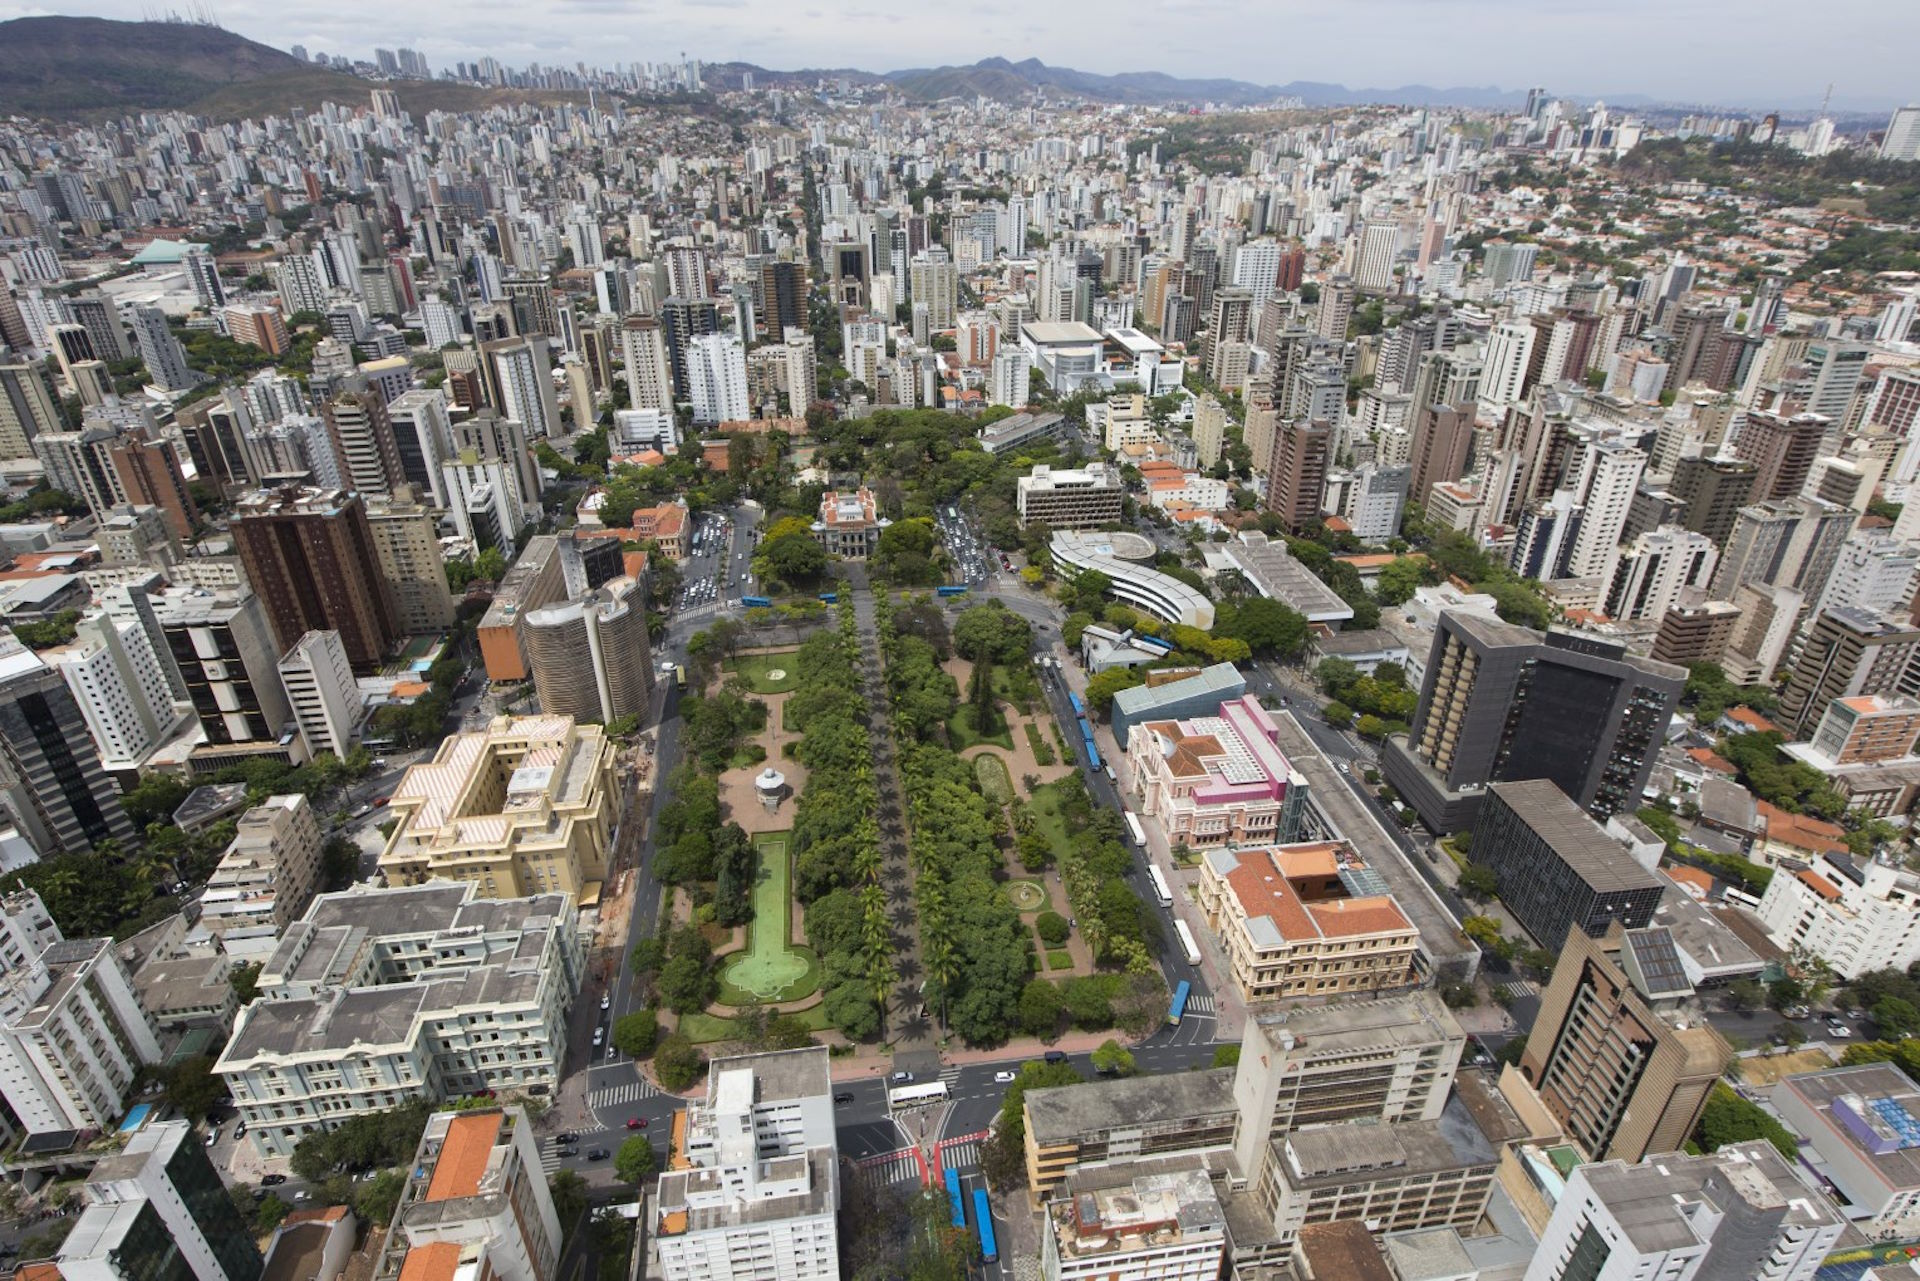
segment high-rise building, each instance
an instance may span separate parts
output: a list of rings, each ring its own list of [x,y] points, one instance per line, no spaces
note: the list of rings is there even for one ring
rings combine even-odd
[[[1400,245],[1402,232],[1399,224],[1389,221],[1369,221],[1362,227],[1354,259],[1354,283],[1359,292],[1366,294],[1386,294],[1396,292],[1397,285],[1394,268]]]
[[[361,716],[361,700],[343,644],[335,631],[312,631],[303,636],[279,661],[278,668],[295,718],[310,755],[328,752],[343,760],[348,754]]]
[[[1664,928],[1616,930],[1602,940],[1574,930],[1558,958],[1520,1063],[1520,1073],[1572,1139],[1593,1159],[1638,1162],[1650,1154],[1680,1151],[1693,1131],[1731,1054],[1730,1046],[1700,1017],[1687,1009],[1695,991],[1684,975],[1671,932]]]
[[[945,249],[935,244],[913,256],[908,265],[908,284],[912,302],[927,307],[927,322],[930,330],[946,330],[953,326],[958,300],[958,270]]]
[[[1734,455],[1755,463],[1756,471],[1753,487],[1754,501],[1790,499],[1802,493],[1830,420],[1816,415],[1803,413],[1789,417],[1755,410],[1750,412],[1733,446]]]
[[[199,511],[188,487],[175,448],[145,431],[135,431],[119,437],[105,451],[112,474],[112,491],[119,497],[99,514],[103,520],[111,515],[111,509],[121,503],[155,506],[163,512],[174,535],[184,541],[194,537],[199,519]]]
[[[434,509],[412,499],[412,487],[402,485],[391,499],[369,503],[365,512],[382,574],[392,592],[397,629],[408,634],[437,634],[452,626],[456,609],[447,579],[445,562],[438,536],[438,514]]]
[[[17,826],[41,855],[88,851],[107,839],[129,846],[138,836],[120,804],[118,793],[92,746],[86,719],[62,676],[8,632],[0,635],[0,764],[0,798]]]
[[[1755,503],[1741,509],[1723,546],[1713,577],[1712,592],[1717,599],[1729,599],[1743,585],[1787,586],[1816,598],[1834,571],[1858,514],[1812,497],[1792,500]]]
[[[1488,336],[1485,359],[1485,371],[1480,393],[1480,403],[1485,412],[1496,417],[1523,399],[1528,389],[1527,377],[1538,333],[1534,326],[1523,321],[1507,321],[1493,327]]]
[[[643,594],[637,581],[622,576],[571,600],[530,611],[523,622],[523,639],[543,712],[606,724],[627,716],[646,716],[652,669]]]
[[[85,717],[103,765],[112,773],[138,771],[148,754],[175,730],[182,717],[174,711],[171,686],[147,633],[132,621],[123,622],[101,612],[78,620],[74,641],[43,656],[59,670]]]
[[[1705,536],[1718,547],[1724,547],[1740,509],[1752,502],[1759,467],[1749,460],[1725,457],[1685,456],[1674,465],[1669,493],[1686,504],[1682,520],[1685,528]]]
[[[1742,613],[1739,606],[1726,602],[1708,600],[1693,604],[1675,605],[1659,618],[1659,626],[1650,655],[1655,661],[1685,668],[1697,663],[1721,663]]]
[[[399,636],[391,590],[381,569],[364,502],[360,495],[336,490],[286,489],[249,494],[236,503],[230,527],[249,583],[264,606],[276,640],[275,655],[285,652],[310,630],[338,630],[356,672],[372,672],[385,657]]]
[[[386,406],[386,414],[391,425],[398,471],[393,483],[412,485],[417,499],[442,508],[446,506],[442,466],[451,453],[451,430],[444,391],[436,389],[414,389],[405,393]]]
[[[1821,611],[1812,622],[1781,698],[1775,721],[1794,739],[1805,738],[1824,716],[1832,700],[1858,695],[1920,693],[1912,686],[1917,674],[1909,672],[1920,649],[1920,629],[1889,616],[1841,607]]]
[[[803,259],[774,257],[763,261],[760,267],[759,313],[758,322],[763,333],[774,336],[783,335],[788,328],[805,329],[808,324],[807,302],[809,289],[807,265]]]
[[[60,431],[64,427],[57,403],[42,367],[0,348],[0,458],[12,460],[34,458],[33,441],[39,434]]]
[[[187,390],[198,384],[200,378],[188,365],[185,350],[168,327],[165,314],[156,307],[135,307],[130,309],[133,332],[141,359],[155,385],[166,391]]]
[[[1525,1273],[1525,1281],[1586,1281],[1590,1278],[1658,1277],[1666,1281],[1712,1281],[1715,1277],[1756,1281],[1811,1281],[1848,1226],[1847,1220],[1826,1196],[1809,1188],[1767,1141],[1726,1144],[1707,1156],[1665,1152],[1633,1165],[1619,1160],[1574,1167]]]
[[[720,332],[718,303],[713,298],[670,296],[660,304],[660,323],[664,333],[667,359],[671,373],[673,401],[691,401],[687,364],[688,353],[695,338]],[[648,407],[636,401],[634,407]],[[669,401],[663,408],[673,407]]]
[[[706,1098],[687,1107],[685,1165],[662,1175],[651,1207],[657,1217],[647,1234],[657,1258],[657,1274],[667,1281],[837,1281],[839,1270],[835,1216],[839,1203],[839,1173],[826,1049],[811,1047],[711,1061]]]
[[[1474,825],[1473,858],[1489,867],[1498,879],[1500,900],[1541,946],[1557,952],[1572,931],[1602,938],[1614,922],[1635,930],[1650,924],[1660,901],[1664,882],[1636,862],[1623,844],[1613,839],[1548,779],[1490,784]]]
[[[1604,599],[1603,612],[1615,620],[1664,620],[1688,588],[1706,589],[1718,556],[1713,544],[1703,535],[1672,526],[1663,526],[1638,536],[1628,550],[1619,557]]]
[[[1473,437],[1474,419],[1468,407],[1435,403],[1414,406],[1415,420],[1408,461],[1411,467],[1409,486],[1412,500],[1425,504],[1433,484],[1458,480],[1465,472]]]
[[[529,440],[538,440],[563,434],[557,396],[552,377],[547,344],[539,338],[516,338],[482,345],[482,357],[491,363],[493,377],[497,379],[498,396],[494,402],[501,415],[521,423]]]
[[[225,939],[239,932],[267,927],[277,938],[305,911],[321,881],[323,840],[319,822],[305,794],[272,795],[240,816],[233,838],[210,877],[201,898],[200,929]]]
[[[1340,274],[1333,276],[1321,286],[1316,318],[1316,332],[1322,337],[1337,343],[1345,341],[1352,314],[1355,297],[1355,284],[1352,277]]]
[[[260,1281],[264,1266],[253,1235],[189,1120],[177,1119],[151,1123],[133,1133],[124,1148],[99,1160],[80,1192],[85,1205],[60,1248],[52,1270],[65,1281]]]
[[[1266,509],[1279,515],[1290,533],[1298,533],[1312,528],[1321,521],[1326,477],[1332,450],[1333,427],[1325,421],[1286,419],[1275,425],[1271,452],[1266,463],[1267,486]]]
[[[162,1060],[153,1020],[139,1004],[131,979],[110,939],[61,940],[55,929],[55,941],[0,978],[0,1091],[21,1128],[30,1134],[83,1130],[108,1131],[117,1125],[142,1068]],[[18,895],[8,896],[8,915],[12,915]]]
[[[1861,530],[1846,540],[1818,599],[1817,608],[1851,608],[1877,613],[1905,612],[1914,597],[1915,570],[1920,568],[1920,548],[1890,536],[1886,530]]]
[[[1647,459],[1646,453],[1618,440],[1598,440],[1587,446],[1575,486],[1576,499],[1583,507],[1583,518],[1571,541],[1565,565],[1567,577],[1600,579],[1603,584],[1610,580],[1619,557],[1620,542]]]
[[[674,378],[668,352],[666,331],[658,320],[650,316],[632,315],[624,320],[621,332],[622,353],[631,406],[636,409],[649,409],[670,412],[674,405]]]
[[[541,1142],[523,1109],[516,1107],[437,1112],[429,1118],[410,1168],[413,1176],[396,1209],[383,1260],[373,1275],[427,1281],[476,1275],[507,1281],[555,1281],[566,1225],[560,1221],[543,1167]]]
[[[321,414],[328,425],[344,468],[348,486],[364,495],[387,495],[402,479],[402,470],[386,399],[357,378],[340,387],[320,405]]]
[[[1023,409],[1031,399],[1030,386],[1031,361],[1027,352],[1017,347],[1007,346],[996,351],[991,359],[988,390],[988,404],[1003,405]]]
[[[1684,670],[1628,655],[1622,644],[1557,631],[1543,634],[1478,615],[1447,610],[1439,615],[1418,705],[1408,735],[1389,739],[1381,757],[1386,777],[1433,830],[1450,832],[1471,826],[1489,783],[1547,778],[1599,820],[1636,807],[1686,677]]]
[[[244,586],[213,592],[178,588],[151,597],[150,607],[173,668],[178,673],[208,740],[200,752],[231,747],[236,758],[261,749],[280,751],[279,740],[290,719],[290,708],[276,668],[281,649],[274,638],[263,600]]]
[[[1910,161],[1920,160],[1920,106],[1907,105],[1895,109],[1884,132],[1879,154],[1882,159]]]
[[[739,338],[731,334],[709,333],[693,338],[684,354],[688,397],[692,404],[694,423],[709,426],[748,418],[752,414],[747,385],[745,350]]]

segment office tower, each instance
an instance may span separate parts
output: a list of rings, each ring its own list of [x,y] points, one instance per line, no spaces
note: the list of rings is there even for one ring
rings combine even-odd
[[[621,331],[622,351],[631,408],[670,411],[674,408],[674,378],[668,352],[666,332],[660,322],[652,317],[635,315],[625,318]]]
[[[1326,477],[1332,449],[1332,427],[1326,422],[1290,418],[1276,425],[1266,469],[1267,480],[1266,509],[1280,516],[1290,532],[1298,534],[1320,523]]]
[[[1660,618],[1658,630],[1650,654],[1653,660],[1684,668],[1703,662],[1718,664],[1722,662],[1742,612],[1738,606],[1726,602],[1706,600],[1698,603],[1671,606]]]
[[[84,1207],[57,1255],[57,1275],[64,1278],[116,1278],[126,1281],[258,1281],[264,1265],[250,1225],[241,1215],[190,1121],[178,1119],[151,1123],[134,1133],[124,1148],[96,1163],[80,1194]]]
[[[691,399],[687,369],[687,354],[695,337],[719,333],[718,307],[714,299],[673,296],[665,299],[660,308],[660,321],[664,333],[668,362],[671,373],[673,400],[685,402]],[[635,407],[648,407],[636,402]]]
[[[1756,469],[1753,491],[1755,501],[1788,499],[1799,496],[1809,476],[1823,436],[1829,425],[1828,420],[1811,414],[1801,414],[1790,417],[1755,410],[1749,412],[1746,423],[1733,445],[1734,456],[1754,462]]]
[[[368,387],[363,379],[355,378],[340,386],[319,406],[346,472],[347,487],[366,495],[386,495],[403,475],[393,426],[385,398]]]
[[[1524,1281],[1577,1281],[1601,1277],[1658,1277],[1666,1281],[1711,1281],[1717,1277],[1747,1281],[1812,1281],[1849,1222],[1826,1196],[1809,1188],[1768,1142],[1726,1144],[1709,1155],[1657,1154],[1636,1165],[1618,1161],[1576,1166],[1568,1178],[1531,1260]]]
[[[140,356],[155,386],[168,391],[188,390],[198,384],[200,377],[188,366],[184,348],[172,334],[163,312],[154,307],[135,307],[130,309],[133,332]]]
[[[1830,419],[1828,426],[1853,422],[1852,408],[1856,395],[1861,391],[1862,377],[1873,350],[1865,344],[1835,339],[1825,339],[1809,343],[1805,361],[1811,374],[1811,380],[1801,380],[1805,390],[1804,413]]]
[[[1844,607],[1819,611],[1812,622],[1781,698],[1776,721],[1791,739],[1804,739],[1826,712],[1831,700],[1848,696],[1920,692],[1910,686],[1909,669],[1920,646],[1920,630],[1892,617]]]
[[[442,508],[446,506],[442,465],[451,452],[451,432],[444,393],[437,389],[415,389],[407,392],[386,406],[398,469],[393,483],[410,485],[420,499]]]
[[[685,1165],[661,1176],[652,1208],[658,1217],[650,1228],[664,1281],[837,1281],[840,1274],[834,1217],[839,1204],[838,1165],[827,1054],[823,1048],[810,1048],[713,1060],[709,1066],[706,1098],[687,1107]]]
[[[621,577],[572,600],[529,611],[524,620],[523,638],[543,712],[606,724],[627,716],[646,717],[652,670],[643,595],[635,579]]]
[[[15,823],[40,854],[82,853],[109,839],[127,847],[139,838],[119,802],[118,793],[92,748],[86,719],[62,677],[8,632],[0,636],[0,764],[0,794]]]
[[[499,343],[482,344],[482,356],[491,362],[499,394],[494,403],[501,414],[522,423],[529,440],[534,441],[563,434],[556,391],[553,382],[546,344],[537,338],[507,340]]]
[[[694,424],[709,426],[748,418],[751,414],[747,385],[745,352],[741,341],[731,334],[709,333],[693,339],[685,355],[688,396],[692,404]]]
[[[908,279],[911,301],[926,306],[929,327],[934,330],[945,330],[952,327],[957,307],[958,291],[958,270],[945,249],[936,244],[913,256],[908,267]]]
[[[21,1128],[31,1135],[81,1130],[108,1132],[119,1124],[141,1068],[162,1062],[153,1022],[139,1004],[129,976],[110,939],[62,940],[54,927],[54,941],[0,979],[0,1090]],[[17,896],[8,896],[7,907],[12,916]]]
[[[1542,947],[1557,952],[1574,931],[1600,939],[1614,923],[1637,930],[1650,924],[1661,899],[1663,882],[1636,861],[1625,846],[1610,836],[1548,779],[1490,784],[1474,826],[1473,857],[1495,872],[1501,902]]]
[[[1507,321],[1493,327],[1488,336],[1484,361],[1484,376],[1480,393],[1480,405],[1489,416],[1498,417],[1509,407],[1523,400],[1529,388],[1528,376],[1539,331],[1532,325],[1523,321]]]
[[[1322,337],[1335,342],[1343,342],[1346,337],[1354,305],[1355,287],[1352,277],[1341,274],[1330,278],[1321,288],[1316,319],[1316,332]]]
[[[42,367],[0,347],[0,459],[17,460],[34,458],[33,441],[39,434],[61,431],[63,424],[57,403]]]
[[[1602,940],[1574,930],[1559,955],[1520,1063],[1520,1072],[1572,1140],[1592,1159],[1637,1162],[1651,1153],[1677,1152],[1687,1142],[1732,1051],[1716,1032],[1688,1006],[1695,992],[1683,973],[1670,931],[1663,928],[1615,931]]]
[[[1411,468],[1410,493],[1414,501],[1427,503],[1429,491],[1434,483],[1457,480],[1464,474],[1473,437],[1473,416],[1467,409],[1441,404],[1416,406],[1409,461]]]
[[[78,621],[74,641],[43,656],[57,668],[82,711],[104,767],[114,773],[137,772],[149,753],[177,728],[181,718],[174,710],[171,684],[146,632],[134,623],[118,621],[105,614],[92,614]]]
[[[278,670],[293,713],[310,755],[329,752],[343,760],[348,754],[361,717],[361,700],[343,643],[335,631],[312,631],[301,637],[278,662]]]
[[[1706,589],[1718,555],[1711,543],[1702,535],[1672,526],[1663,526],[1638,536],[1629,549],[1619,557],[1604,598],[1603,611],[1609,618],[1622,621],[1661,620],[1676,606],[1687,588]]]
[[[114,442],[108,453],[121,502],[157,507],[165,514],[169,527],[176,536],[186,542],[194,537],[199,521],[199,510],[191,495],[174,448],[165,442],[148,438],[144,433],[130,433]]]
[[[1485,246],[1483,272],[1489,284],[1496,288],[1519,281],[1524,282],[1532,279],[1540,246],[1531,242],[1513,243],[1496,242]]]
[[[760,268],[759,325],[764,334],[780,335],[790,328],[804,330],[808,325],[808,270],[804,260],[777,257],[763,261]]]
[[[1401,240],[1401,229],[1397,223],[1385,221],[1369,221],[1362,228],[1355,257],[1354,282],[1359,293],[1377,295],[1397,292],[1397,283],[1394,268]]]
[[[1588,444],[1574,492],[1583,508],[1583,518],[1569,548],[1566,569],[1567,577],[1610,579],[1619,556],[1621,536],[1646,462],[1646,453],[1617,440],[1601,440]]]
[[[1681,521],[1687,529],[1705,536],[1718,547],[1725,547],[1740,509],[1752,502],[1755,482],[1758,477],[1758,465],[1745,459],[1724,457],[1684,456],[1674,466],[1669,491],[1686,505]]]
[[[1408,735],[1389,739],[1382,756],[1386,777],[1436,832],[1470,827],[1488,783],[1547,778],[1599,820],[1636,807],[1686,676],[1683,670],[1628,655],[1620,644],[1559,632],[1539,633],[1473,614],[1445,611],[1439,617],[1419,702]]]
[[[367,519],[383,576],[393,595],[396,625],[404,634],[438,634],[454,624],[455,606],[447,580],[445,562],[438,536],[438,511],[415,500],[411,486],[399,486],[391,498],[368,503]]]
[[[1895,109],[1884,132],[1879,154],[1882,159],[1910,161],[1920,160],[1920,106],[1906,105]]]
[[[279,649],[270,630],[264,603],[243,586],[211,592],[183,588],[162,592],[148,602],[164,648],[162,659],[177,673],[207,738],[201,757],[238,760],[276,745],[291,716],[277,668]]]
[[[263,604],[277,644],[274,653],[283,653],[310,630],[337,630],[357,673],[370,673],[382,662],[399,636],[391,592],[382,573],[362,498],[358,494],[329,490],[287,488],[250,494],[236,504],[230,526],[248,581]]]
[[[1023,408],[1029,403],[1031,362],[1027,352],[1016,347],[1008,347],[995,352],[991,362],[988,390],[988,404]]]
[[[550,1281],[557,1275],[564,1235],[573,1225],[560,1222],[543,1166],[542,1144],[523,1108],[514,1107],[438,1112],[429,1118],[410,1168],[414,1184],[396,1211],[377,1276],[423,1281],[472,1276],[508,1281]]]

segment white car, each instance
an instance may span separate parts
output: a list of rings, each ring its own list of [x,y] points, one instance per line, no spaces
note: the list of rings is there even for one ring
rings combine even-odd
[[[1002,1070],[995,1073],[993,1079],[995,1084],[1008,1084],[1013,1083],[1016,1079],[1016,1074],[1011,1071]]]

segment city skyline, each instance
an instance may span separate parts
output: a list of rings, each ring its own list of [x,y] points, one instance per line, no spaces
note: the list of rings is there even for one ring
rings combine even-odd
[[[1133,1],[1120,10],[1054,6],[1040,16],[992,1],[971,11],[986,21],[977,29],[928,33],[904,16],[875,9],[832,14],[816,5],[795,9],[760,0],[689,0],[685,6],[626,6],[610,0],[558,0],[531,10],[499,0],[474,0],[460,14],[483,21],[448,22],[434,6],[411,6],[399,23],[391,11],[362,0],[332,6],[285,8],[246,0],[214,14],[221,26],[268,45],[369,59],[374,45],[420,48],[435,68],[489,56],[509,65],[676,61],[743,62],[777,71],[862,71],[875,74],[1028,58],[1106,75],[1153,72],[1194,79],[1232,79],[1263,86],[1330,85],[1364,95],[1416,88],[1523,95],[1531,84],[1577,99],[1792,110],[1817,108],[1830,86],[1833,110],[1875,112],[1920,99],[1904,50],[1920,37],[1920,12],[1857,9],[1859,22],[1833,21],[1809,29],[1776,0],[1777,22],[1747,7],[1739,24],[1718,24],[1711,48],[1691,39],[1621,44],[1635,17],[1633,4],[1532,10],[1488,0],[1362,0],[1356,5],[1279,14],[1216,0]],[[0,2],[0,19],[58,15],[141,21],[154,11],[128,0],[80,6]],[[1170,40],[1139,48],[1087,49],[1081,37],[1094,16],[1132,31],[1171,17]],[[1220,48],[1195,36],[1240,20],[1254,30]],[[1645,18],[1673,24],[1677,14],[1639,1]],[[1883,37],[1863,46],[1854,34],[1869,22]],[[1594,49],[1621,48],[1618,59],[1593,58]]]

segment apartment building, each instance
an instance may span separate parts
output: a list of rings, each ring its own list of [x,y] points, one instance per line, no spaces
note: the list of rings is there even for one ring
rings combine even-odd
[[[1572,931],[1557,961],[1518,1070],[1573,1141],[1592,1159],[1638,1162],[1651,1153],[1679,1151],[1692,1132],[1732,1052],[1724,1040],[1691,1009],[1693,990],[1667,929],[1614,930],[1603,940]]]
[[[1209,928],[1219,936],[1243,999],[1254,1002],[1306,996],[1338,996],[1406,987],[1415,981],[1419,932],[1355,851],[1344,843],[1321,842],[1256,848],[1208,849],[1202,852],[1199,903]]]
[[[121,1150],[101,1158],[79,1191],[80,1213],[59,1248],[49,1281],[260,1281],[264,1264],[249,1222],[243,1221],[232,1197],[188,1120],[153,1121],[132,1133]]]
[[[240,817],[233,839],[212,874],[200,899],[200,926],[214,936],[265,925],[281,932],[304,912],[321,880],[323,840],[319,822],[305,794],[273,795]]]
[[[348,755],[362,718],[363,704],[343,642],[335,631],[312,631],[304,635],[279,660],[278,671],[309,757],[326,751],[343,760]]]
[[[505,901],[484,900],[471,885],[433,885],[380,891],[365,888],[320,897],[288,931],[260,974],[260,998],[242,1008],[214,1071],[225,1079],[257,1152],[266,1158],[288,1155],[303,1135],[328,1128],[351,1115],[381,1111],[415,1099],[440,1100],[490,1089],[504,1094],[556,1088],[566,1045],[566,1016],[581,979],[577,920],[570,899],[558,894]]]
[[[1227,1219],[1209,1176],[1201,1169],[1137,1175],[1124,1168],[1077,1172],[1070,1179],[1070,1195],[1049,1204],[1041,1233],[1040,1275],[1046,1281],[1211,1281],[1220,1276],[1227,1252]]]
[[[356,673],[371,673],[388,654],[399,635],[392,592],[385,578],[362,496],[351,491],[291,488],[253,493],[237,501],[230,527],[251,588],[264,605],[277,642],[274,653],[283,653],[309,630],[339,630]]]
[[[707,1096],[687,1108],[684,1147],[659,1181],[650,1240],[652,1272],[668,1281],[836,1281],[840,1275],[835,1218],[839,1203],[839,1174],[827,1050],[810,1048],[713,1060],[709,1065]]]
[[[392,593],[396,628],[404,634],[435,635],[453,626],[455,607],[447,578],[445,561],[439,541],[437,511],[423,503],[412,500],[415,488],[401,484],[390,500],[369,502],[366,515],[380,570]]]
[[[37,853],[86,852],[102,841],[132,842],[137,836],[119,801],[118,791],[93,747],[84,713],[62,676],[8,631],[0,631],[0,765],[0,785],[8,809]]]
[[[612,835],[624,793],[614,768],[616,749],[601,726],[577,723],[569,716],[497,716],[485,729],[449,736],[430,761],[410,767],[391,796],[390,811],[396,824],[378,864],[391,885],[415,884],[431,878],[471,881],[488,897],[518,897],[549,891],[579,896],[605,876]]]
[[[1920,651],[1920,630],[1899,617],[1843,607],[1820,610],[1811,624],[1781,698],[1775,721],[1792,738],[1809,735],[1835,699],[1866,695],[1919,694],[1912,658]]]
[[[1044,523],[1054,529],[1085,529],[1120,521],[1125,490],[1117,468],[1096,461],[1081,468],[1054,468],[1044,464],[1035,466],[1029,474],[1016,480],[1017,511],[1021,524]]]
[[[543,712],[608,724],[622,717],[646,715],[653,671],[643,590],[634,578],[620,577],[569,601],[544,606],[527,614],[523,624],[526,649]]]
[[[453,1281],[468,1277],[489,1277],[504,1281],[555,1281],[564,1231],[549,1188],[534,1127],[521,1107],[437,1112],[429,1118],[373,1275],[375,1281]]]
[[[501,684],[527,680],[530,673],[523,637],[524,618],[531,610],[566,598],[567,590],[558,549],[558,537],[538,534],[531,538],[497,585],[492,601],[475,632],[489,680]]]
[[[1087,1082],[1082,1084],[1024,1091],[1023,1112],[1029,1196],[1036,1203],[1051,1199],[1074,1171],[1179,1153],[1230,1147],[1237,1127],[1238,1105],[1233,1095],[1234,1068],[1212,1071]]]
[[[1140,793],[1140,813],[1160,820],[1170,843],[1198,849],[1221,845],[1285,843],[1299,836],[1308,785],[1277,748],[1278,728],[1255,696],[1247,695],[1219,703],[1218,715],[1134,723],[1127,740],[1128,775]]]
[[[60,940],[56,941],[0,979],[0,1093],[27,1134],[72,1130],[110,1131],[120,1121],[140,1067],[162,1061],[153,1019],[139,1004],[130,976],[108,939]]]
[[[1905,967],[1920,959],[1920,877],[1892,864],[1858,858],[1844,849],[1828,851],[1813,857],[1809,866],[1779,867],[1754,910],[1770,936],[1785,950],[1803,949],[1825,962],[1843,979],[1851,980],[1870,970]]]

